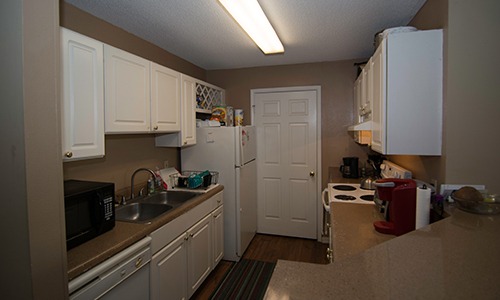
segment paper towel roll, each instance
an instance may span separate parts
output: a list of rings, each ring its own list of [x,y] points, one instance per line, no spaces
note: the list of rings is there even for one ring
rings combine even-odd
[[[417,188],[416,205],[416,215],[415,230],[425,226],[429,224],[430,212],[430,207],[431,189],[427,188],[419,187]]]

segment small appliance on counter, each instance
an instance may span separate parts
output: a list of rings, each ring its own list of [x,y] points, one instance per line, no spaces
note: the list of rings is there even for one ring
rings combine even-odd
[[[415,181],[411,179],[386,178],[378,180],[374,183],[377,189],[377,196],[381,201],[385,202],[385,211],[386,221],[375,221],[374,224],[375,230],[381,233],[388,234],[392,234],[398,236],[406,233],[415,230],[416,210],[416,192],[417,186]]]
[[[66,180],[64,183],[66,233],[67,251],[114,228],[115,224],[114,191],[114,183],[109,183],[73,180]]]
[[[344,157],[343,160],[343,165],[340,166],[340,173],[341,171],[343,177],[346,178],[359,178],[358,161],[358,157]]]

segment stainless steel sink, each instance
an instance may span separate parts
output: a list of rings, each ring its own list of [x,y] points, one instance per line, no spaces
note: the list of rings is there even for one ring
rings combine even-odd
[[[146,223],[176,207],[197,196],[197,193],[187,192],[161,192],[150,195],[133,199],[130,203],[120,206],[116,208],[116,221],[122,221],[138,223]]]
[[[160,204],[144,203],[137,203],[137,202],[118,207],[116,210],[116,220],[121,221],[136,222],[138,223],[147,222],[155,218],[172,209],[173,207],[169,205]]]
[[[162,192],[147,196],[139,200],[144,203],[166,204],[170,205],[177,206],[195,197],[200,194],[189,192],[180,191],[178,192]]]

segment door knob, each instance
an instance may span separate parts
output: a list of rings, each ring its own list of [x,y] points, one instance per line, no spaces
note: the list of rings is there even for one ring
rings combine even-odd
[[[309,175],[311,176],[309,177],[314,177],[315,176],[315,172],[314,171],[310,171]]]

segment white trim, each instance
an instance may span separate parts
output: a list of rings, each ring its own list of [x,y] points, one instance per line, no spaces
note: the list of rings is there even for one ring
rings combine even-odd
[[[251,109],[251,125],[255,126],[254,121],[255,99],[255,95],[261,93],[269,93],[305,91],[315,91],[317,96],[316,103],[316,108],[317,116],[316,123],[317,157],[316,167],[317,189],[317,199],[316,203],[317,207],[317,240],[321,242],[322,240],[321,236],[322,228],[322,219],[323,207],[320,200],[322,189],[322,173],[321,138],[321,86],[295,86],[291,87],[285,87],[267,88],[251,89],[250,93],[251,93],[250,105]]]

